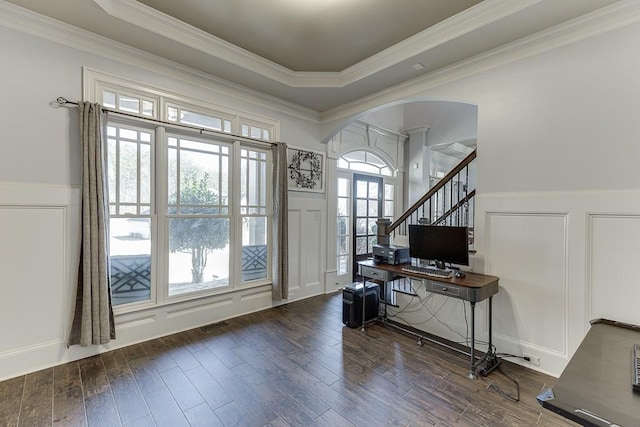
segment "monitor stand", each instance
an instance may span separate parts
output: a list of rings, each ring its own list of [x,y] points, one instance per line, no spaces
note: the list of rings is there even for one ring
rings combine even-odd
[[[446,266],[444,261],[434,260],[434,262],[436,266],[439,270],[446,270]]]

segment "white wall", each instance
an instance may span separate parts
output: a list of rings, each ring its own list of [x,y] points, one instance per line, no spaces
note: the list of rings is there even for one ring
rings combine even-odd
[[[320,129],[315,115],[268,98],[222,84],[201,74],[186,72],[125,48],[113,49],[111,42],[105,41],[104,51],[96,48],[94,54],[86,52],[85,40],[71,40],[64,45],[0,25],[0,92],[3,96],[0,108],[3,135],[0,141],[0,232],[0,335],[0,380],[133,343],[273,306],[270,285],[261,286],[138,312],[116,315],[118,338],[107,346],[66,349],[72,302],[75,297],[79,234],[79,138],[77,109],[50,105],[59,95],[74,100],[82,99],[82,66],[88,67],[230,108],[279,120],[281,128],[280,139],[294,145],[320,150],[326,149],[319,142]],[[298,192],[290,197],[290,241],[291,253],[290,274],[291,300],[325,292],[326,214],[326,196]],[[118,60],[110,59],[118,52]]]
[[[540,37],[448,71],[414,81],[324,114],[326,122],[319,125],[318,116],[266,97],[224,86],[211,79],[105,44],[105,53],[117,52],[118,61],[87,52],[86,46],[75,49],[0,26],[0,80],[2,131],[0,166],[1,269],[0,284],[0,337],[10,337],[0,349],[0,380],[106,349],[66,349],[64,343],[73,292],[77,235],[78,142],[76,110],[48,106],[58,95],[80,100],[82,65],[281,120],[282,141],[320,150],[316,142],[336,132],[349,118],[384,104],[394,105],[406,99],[453,100],[478,105],[478,197],[476,209],[476,271],[499,275],[501,289],[495,300],[494,331],[498,351],[539,355],[542,371],[559,374],[588,329],[590,318],[609,317],[640,324],[639,297],[632,262],[640,257],[637,223],[640,216],[639,119],[640,72],[639,23],[601,34],[605,27],[594,25],[595,36],[552,50],[541,42],[557,47],[569,35]],[[271,306],[269,288],[257,288],[145,312],[118,317],[118,346]],[[292,244],[297,252],[292,265],[292,290],[296,299],[324,291],[327,247],[327,195],[295,194],[290,203]],[[447,323],[464,332],[464,320],[456,301],[448,307]],[[327,189],[331,189],[335,167],[328,161]],[[430,321],[423,328],[447,334],[446,329]],[[481,330],[486,334],[486,317]]]
[[[559,375],[586,333],[591,319],[603,316],[640,325],[640,296],[633,262],[640,258],[638,227],[640,215],[640,119],[640,50],[636,47],[640,36],[640,23],[627,26],[559,47],[554,36],[533,38],[468,64],[469,68],[454,68],[446,79],[444,72],[389,90],[377,98],[342,107],[323,126],[327,132],[347,114],[356,114],[381,103],[396,103],[404,99],[448,99],[478,105],[478,195],[476,205],[476,250],[475,271],[500,276],[500,291],[494,300],[494,340],[500,352],[540,356],[540,370]],[[450,302],[451,315],[438,316],[458,331],[465,332],[465,321],[458,308]],[[455,340],[461,339],[434,320],[420,326]],[[481,331],[487,334],[486,318]]]

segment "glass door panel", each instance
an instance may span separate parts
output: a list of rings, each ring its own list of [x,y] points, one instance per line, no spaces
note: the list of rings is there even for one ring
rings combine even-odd
[[[357,266],[357,262],[372,256],[373,245],[377,243],[377,229],[376,222],[383,210],[382,177],[376,177],[364,175],[354,174],[353,187],[353,214],[354,220],[352,241],[354,250],[354,255],[353,259],[354,265],[353,271],[354,281],[356,278]]]

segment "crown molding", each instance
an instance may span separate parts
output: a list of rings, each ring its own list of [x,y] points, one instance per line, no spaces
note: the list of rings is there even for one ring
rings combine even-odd
[[[340,72],[343,85],[351,84],[355,82],[436,47],[529,7],[544,0],[523,0],[515,1],[507,0],[485,0],[480,3],[415,35],[404,40]]]
[[[160,57],[30,11],[10,3],[0,0],[0,25],[33,35],[99,56],[147,69],[164,76],[184,81],[196,86],[295,117],[321,124],[352,117],[374,107],[416,98],[417,93],[497,67],[631,24],[640,21],[640,0],[623,0],[562,24],[394,86],[322,113],[263,93]],[[296,73],[283,69],[296,76],[297,82],[294,87],[331,87],[336,84],[336,73]],[[94,0],[105,10],[110,10],[132,6],[136,10],[140,10],[140,4],[132,0]],[[484,0],[480,10],[487,14],[511,3],[521,3],[508,0]],[[424,32],[399,44],[399,48],[409,51],[410,46],[425,42],[428,33]],[[380,60],[378,66],[383,66],[384,61],[375,55],[353,67],[360,67]],[[450,27],[450,34],[454,34],[458,23],[444,20],[442,24]],[[472,20],[465,25],[473,25],[474,15],[462,13],[462,18]],[[350,68],[340,73],[363,73],[367,71]],[[530,0],[522,3],[530,5],[542,0]],[[240,49],[230,44],[231,51]],[[481,25],[482,18],[478,18],[476,25]],[[248,66],[254,73],[260,71]],[[503,14],[515,13],[513,9]],[[163,15],[157,19],[164,19],[167,15]],[[270,62],[258,57],[262,61]]]
[[[245,69],[249,69],[276,82],[295,88],[311,87],[316,88],[341,88],[356,82],[451,40],[536,4],[544,0],[486,0],[368,58],[339,72],[300,72],[291,70],[248,51],[134,0],[92,0],[110,15],[131,24]]]
[[[0,25],[29,34],[101,57],[125,63],[132,66],[152,70],[157,74],[174,79],[184,81],[197,87],[266,108],[272,109],[291,116],[317,123],[320,117],[317,111],[266,94],[189,67],[113,40],[45,16],[4,1],[0,0]],[[100,0],[104,3],[111,0]]]
[[[614,30],[640,21],[640,0],[623,0],[585,15],[507,44],[394,86],[327,111],[321,114],[321,123],[327,123],[343,120],[360,114],[370,109],[390,104],[396,104],[401,101],[418,100],[417,95],[433,88],[471,76],[516,61],[530,57]]]

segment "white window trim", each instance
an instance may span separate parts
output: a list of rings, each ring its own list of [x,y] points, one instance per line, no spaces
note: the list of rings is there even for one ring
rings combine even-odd
[[[270,142],[278,141],[280,121],[229,108],[222,107],[200,99],[188,97],[85,67],[83,71],[83,100],[102,103],[102,90],[131,95],[154,103],[154,116],[140,115],[136,117],[112,117],[115,123],[132,124],[152,130],[155,134],[152,172],[152,187],[151,202],[153,209],[151,217],[151,232],[156,237],[151,246],[151,255],[152,265],[157,266],[151,270],[151,293],[150,300],[136,302],[115,306],[114,313],[118,315],[219,295],[237,292],[245,289],[259,287],[271,283],[272,277],[271,263],[267,263],[267,278],[241,283],[241,256],[235,256],[236,247],[242,246],[242,229],[237,223],[242,217],[240,213],[240,195],[233,183],[240,182],[240,148],[264,150],[270,160],[270,150],[266,148],[264,140],[239,139],[240,122],[270,128]],[[186,130],[178,123],[168,122],[166,115],[167,105],[183,108],[232,120],[232,134],[220,133],[213,135],[206,135],[206,139],[217,140],[231,145],[231,162],[232,174],[229,185],[230,198],[229,207],[230,228],[233,233],[230,237],[229,248],[231,259],[229,265],[229,286],[215,288],[169,297],[168,266],[166,260],[168,256],[168,216],[157,212],[159,206],[168,206],[168,175],[157,173],[157,168],[166,168],[168,163],[166,140],[167,134],[177,132],[196,137],[198,132]],[[272,220],[272,194],[270,182],[272,172],[272,162],[268,160],[266,189],[267,217],[268,225]],[[167,122],[167,124],[152,124],[144,119],[151,119]],[[271,227],[267,227],[267,242],[272,241]],[[273,248],[268,244],[267,260],[271,258]]]
[[[158,103],[158,108],[154,110],[155,114],[154,119],[163,121],[167,121],[165,103],[176,104],[196,109],[205,114],[220,114],[233,117],[232,126],[232,132],[229,136],[240,136],[240,122],[243,121],[265,127],[272,127],[270,142],[277,142],[280,138],[280,121],[269,117],[231,107],[220,105],[207,100],[191,96],[186,96],[167,89],[160,88],[87,67],[83,67],[83,100],[101,103],[102,90],[130,93],[149,99],[155,98]],[[140,115],[141,118],[150,118],[152,117]],[[266,141],[254,139],[258,141]]]

